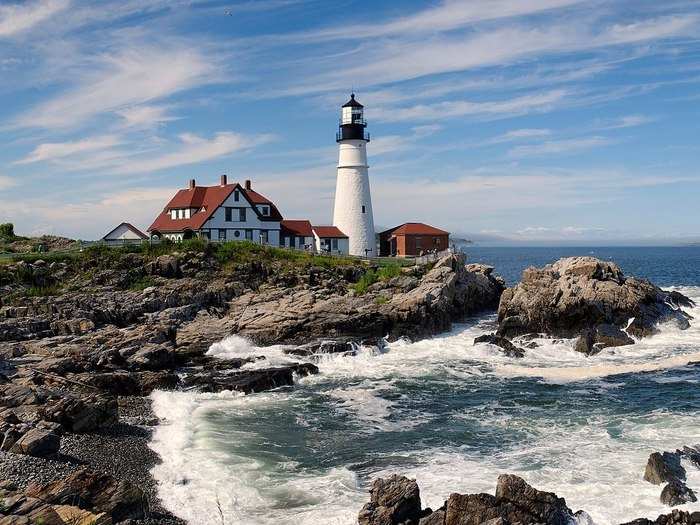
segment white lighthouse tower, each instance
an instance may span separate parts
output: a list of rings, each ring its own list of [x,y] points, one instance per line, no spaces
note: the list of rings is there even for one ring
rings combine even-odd
[[[353,92],[349,101],[342,106],[339,130],[335,138],[339,145],[339,158],[335,198],[333,224],[349,237],[349,254],[361,256],[377,256],[372,206],[368,170],[366,146],[370,139],[369,134],[365,132],[366,122],[363,117],[363,106],[356,100]]]

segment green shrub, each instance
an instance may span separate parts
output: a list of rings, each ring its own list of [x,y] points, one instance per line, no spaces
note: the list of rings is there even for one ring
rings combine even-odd
[[[375,303],[378,305],[381,305],[385,304],[389,302],[389,299],[385,296],[379,296],[375,299]]]
[[[141,291],[145,289],[150,287],[157,286],[157,282],[153,278],[149,276],[143,276],[129,285],[129,289],[135,291]]]
[[[380,268],[378,274],[379,280],[386,281],[398,276],[401,275],[401,268],[398,264],[392,263],[394,264],[389,264]]]
[[[375,271],[370,269],[363,275],[353,287],[355,291],[358,295],[362,295],[366,293],[369,287],[370,286],[378,281],[379,277]]]
[[[15,237],[14,231],[14,227],[13,223],[2,223],[0,226],[0,238],[7,240],[13,240]]]
[[[39,297],[52,296],[60,294],[61,290],[58,286],[45,286],[41,287],[33,286],[26,290],[24,295],[28,297]]]

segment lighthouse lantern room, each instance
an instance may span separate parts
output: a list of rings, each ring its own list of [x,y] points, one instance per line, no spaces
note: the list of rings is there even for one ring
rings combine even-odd
[[[336,135],[336,140],[339,144],[339,158],[334,209],[333,224],[349,237],[349,254],[370,257],[377,255],[367,160],[366,145],[370,140],[363,114],[364,107],[356,100],[353,92],[349,101],[342,106],[339,126],[339,130]]]

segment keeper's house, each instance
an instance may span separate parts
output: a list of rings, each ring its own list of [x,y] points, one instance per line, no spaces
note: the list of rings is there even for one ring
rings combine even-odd
[[[449,232],[434,227],[423,223],[404,223],[404,224],[380,233],[379,235],[380,249],[380,256],[416,257],[432,251],[440,252],[449,248]]]
[[[252,189],[251,181],[247,180],[243,186],[237,183],[229,184],[226,175],[222,175],[218,186],[197,186],[194,179],[190,180],[188,188],[179,190],[148,229],[149,234],[155,238],[163,238],[177,241],[197,237],[218,241],[245,240],[278,246],[280,242],[280,236],[282,216],[275,205],[268,199]]]

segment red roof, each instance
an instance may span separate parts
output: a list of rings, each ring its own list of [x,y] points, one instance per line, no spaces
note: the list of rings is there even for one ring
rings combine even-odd
[[[213,186],[196,186],[190,189],[180,189],[148,229],[148,231],[158,231],[162,232],[181,231],[188,229],[195,231],[200,229],[204,224],[223,203],[236,188],[240,191],[244,198],[251,204],[258,205],[262,204],[270,206],[270,214],[266,216],[259,215],[259,219],[263,221],[281,221],[282,217],[275,205],[266,198],[253,190],[247,189],[237,183]],[[183,208],[196,209],[189,219],[171,219],[170,209],[180,209]]]
[[[308,237],[313,237],[312,226],[309,220],[282,220],[280,224],[281,225],[282,235],[290,235]]]
[[[385,234],[391,233],[395,235],[449,235],[449,232],[439,229],[423,223],[406,223],[381,233]]]
[[[349,238],[344,233],[334,226],[313,226],[313,230],[316,235],[320,238]]]

